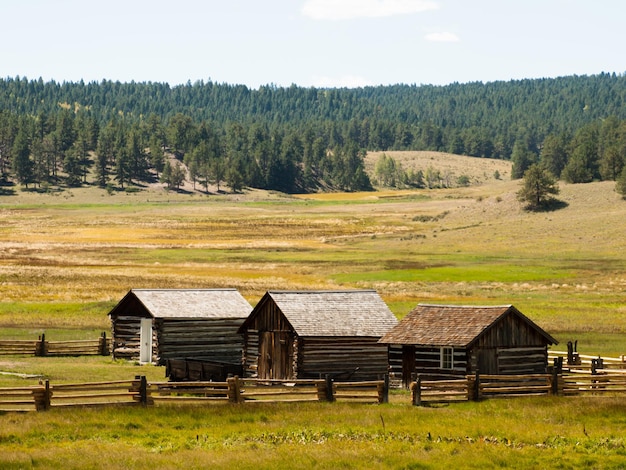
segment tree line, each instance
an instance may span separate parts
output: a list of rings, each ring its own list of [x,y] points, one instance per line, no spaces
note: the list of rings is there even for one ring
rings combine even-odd
[[[573,182],[620,178],[625,163],[626,76],[611,74],[593,75],[487,83],[452,84],[447,86],[402,85],[341,89],[263,86],[253,91],[245,86],[199,82],[174,87],[159,83],[80,82],[72,83],[12,78],[0,79],[0,170],[4,182],[15,182],[28,187],[92,184],[122,188],[157,178],[175,189],[184,177],[208,191],[208,185],[225,185],[234,190],[250,187],[296,192],[326,189],[349,190],[369,189],[372,185],[363,168],[363,158],[367,150],[435,150],[480,157],[511,159],[514,165],[513,177],[521,177],[532,164],[540,162],[556,177]],[[186,175],[165,154],[173,153],[189,169]],[[420,184],[420,175],[404,175],[402,183]]]

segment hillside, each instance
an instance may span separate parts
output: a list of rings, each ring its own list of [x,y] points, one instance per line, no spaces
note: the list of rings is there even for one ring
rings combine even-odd
[[[171,187],[179,187],[179,172],[167,165],[166,154],[172,154],[190,170],[190,176],[199,186],[226,185],[237,189],[246,187],[294,194],[321,191],[355,191],[371,189],[372,182],[365,172],[363,158],[367,152],[432,151],[511,161],[510,175],[520,179],[533,162],[540,161],[558,178],[578,183],[600,180],[615,180],[625,166],[623,152],[616,150],[626,146],[626,76],[602,74],[595,76],[441,86],[384,86],[355,89],[331,89],[262,87],[258,90],[200,82],[177,87],[154,83],[47,83],[22,79],[0,79],[0,192],[10,192],[13,185],[48,189],[94,184],[116,190],[153,183],[155,174],[164,175]],[[472,184],[487,180],[490,170],[474,176],[460,174]],[[450,180],[450,169],[438,169],[445,178]],[[407,168],[414,164],[403,156]]]
[[[412,170],[425,172],[429,167],[439,171],[443,174],[449,174],[454,186],[458,177],[465,175],[469,177],[470,185],[478,185],[494,181],[497,172],[502,180],[509,180],[511,175],[511,161],[457,155],[443,152],[425,151],[389,151],[379,152],[368,152],[364,160],[365,169],[371,180],[374,180],[374,166],[382,154],[392,158],[406,171]]]

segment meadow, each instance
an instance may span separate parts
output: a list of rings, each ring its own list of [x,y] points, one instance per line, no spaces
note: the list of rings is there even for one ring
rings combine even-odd
[[[475,174],[472,186],[446,189],[290,196],[253,190],[238,194],[204,194],[188,190],[178,193],[153,188],[137,192],[108,192],[95,188],[79,188],[45,194],[23,191],[0,197],[0,338],[32,339],[45,332],[49,339],[93,339],[110,328],[106,313],[132,288],[233,287],[254,305],[267,290],[375,288],[400,319],[418,303],[513,304],[562,343],[577,340],[581,354],[626,355],[626,205],[609,182],[561,186],[563,208],[551,212],[527,213],[514,197],[520,182],[491,178],[491,167]],[[560,398],[501,400],[422,409],[412,408],[400,391],[387,406],[327,404],[167,409],[55,410],[45,413],[0,416],[0,467],[5,468],[94,468],[111,467],[203,468],[210,462],[215,468],[370,468],[513,467],[520,468],[573,467],[624,468],[626,413],[619,398],[568,399]],[[128,379],[139,373],[162,380],[162,368],[117,362],[106,358],[46,358],[0,357],[0,372],[33,374],[59,381]],[[26,379],[0,373],[0,387],[26,383]]]

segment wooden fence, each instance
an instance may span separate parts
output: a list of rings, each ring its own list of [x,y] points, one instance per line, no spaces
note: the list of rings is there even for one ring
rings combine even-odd
[[[593,372],[586,370],[572,370],[559,374],[493,375],[472,375],[457,379],[441,380],[422,380],[418,377],[417,381],[411,384],[412,400],[413,405],[420,406],[439,403],[449,403],[502,397],[506,398],[535,396],[542,395],[578,396],[591,395],[626,395],[626,371],[608,370],[600,370]]]
[[[111,340],[106,337],[106,333],[103,332],[101,336],[95,340],[48,341],[43,333],[38,340],[0,340],[0,355],[32,355],[44,357],[45,356],[68,356],[91,355],[101,355],[106,356],[110,354],[111,348]]]
[[[611,369],[626,370],[626,354],[619,357],[608,357],[588,355],[581,355],[574,351],[560,351],[548,350],[548,357],[549,363],[552,363],[555,359],[562,358],[563,362],[563,367],[581,369]]]
[[[230,378],[223,382],[162,382],[148,383],[145,376],[137,376],[134,380],[69,384],[52,384],[46,381],[34,386],[5,388],[0,388],[0,412],[11,411],[41,411],[63,407],[128,406],[152,406],[166,404],[252,403],[331,402],[336,401],[366,403],[388,403],[389,380],[358,382],[335,382],[331,380],[296,380],[292,381]],[[601,395],[626,396],[626,372],[604,371],[593,373],[586,371],[576,371],[563,374],[493,375],[474,375],[456,379],[442,380],[422,380],[419,376],[417,381],[411,384],[411,403],[417,406],[501,397],[512,397],[544,395],[577,396],[597,396]]]
[[[577,371],[572,371],[568,374],[560,377],[559,389],[563,395],[595,395],[622,394],[626,393],[626,371],[599,371],[592,373],[588,371],[579,370]]]
[[[37,386],[14,388],[0,388],[0,411],[43,411],[53,408],[79,406],[83,407],[140,405],[149,406],[167,403],[172,404],[223,402],[228,403],[259,403],[321,401],[349,401],[383,403],[388,402],[388,380],[366,382],[336,383],[331,380],[301,380],[289,381],[230,378],[223,382],[162,382],[148,383],[145,376],[137,376],[133,381],[120,381],[54,385],[47,380]]]

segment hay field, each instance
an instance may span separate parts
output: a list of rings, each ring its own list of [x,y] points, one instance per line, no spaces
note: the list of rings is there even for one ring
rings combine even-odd
[[[513,304],[560,340],[579,339],[587,342],[582,351],[625,354],[626,308],[626,206],[610,182],[561,186],[560,198],[566,207],[554,212],[526,213],[514,197],[520,182],[491,179],[466,188],[293,196],[251,190],[239,195],[205,195],[198,193],[169,193],[161,189],[111,195],[97,188],[83,188],[55,194],[20,193],[0,199],[0,328],[108,328],[106,313],[130,288],[234,287],[254,305],[267,289],[375,288],[400,318],[419,302],[483,304]],[[468,169],[482,159],[465,158]]]

